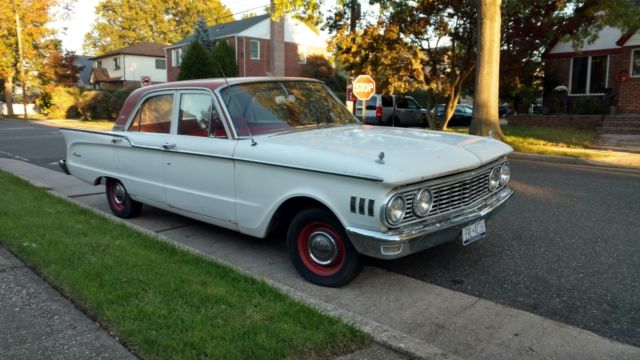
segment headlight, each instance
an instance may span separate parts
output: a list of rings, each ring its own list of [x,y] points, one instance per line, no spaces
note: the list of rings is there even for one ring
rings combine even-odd
[[[503,186],[509,181],[510,177],[510,169],[508,165],[506,164],[504,164],[500,169],[500,178],[499,183],[502,187]]]
[[[405,212],[405,201],[403,197],[399,194],[392,197],[388,203],[386,207],[386,219],[390,225],[398,225],[402,220],[404,216]]]
[[[414,198],[413,205],[413,210],[416,215],[420,217],[425,217],[428,213],[432,205],[433,200],[430,191],[427,189],[423,189],[418,192]]]
[[[489,179],[488,186],[490,191],[494,191],[498,188],[500,180],[500,169],[498,168],[493,168],[490,174]]]

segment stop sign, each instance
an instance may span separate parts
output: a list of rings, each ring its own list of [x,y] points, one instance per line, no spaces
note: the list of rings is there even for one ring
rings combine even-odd
[[[353,93],[359,100],[363,100],[365,101],[370,99],[375,93],[375,81],[368,75],[359,75],[353,82]]]

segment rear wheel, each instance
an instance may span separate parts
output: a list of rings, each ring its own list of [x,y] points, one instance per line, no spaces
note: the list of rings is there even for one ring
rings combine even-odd
[[[287,236],[287,245],[290,257],[294,266],[303,278],[318,285],[333,287],[338,287],[346,284],[355,278],[362,268],[361,258],[349,240],[343,227],[333,214],[326,210],[320,209],[308,209],[299,213],[292,221]]]
[[[123,184],[119,181],[115,179],[109,178],[106,182],[106,195],[110,208],[114,215],[121,218],[131,218],[137,216],[140,212],[142,208],[142,203],[136,201],[131,199]]]

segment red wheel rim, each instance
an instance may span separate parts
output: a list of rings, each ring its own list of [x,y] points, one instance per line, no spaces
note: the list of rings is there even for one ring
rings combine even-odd
[[[322,222],[313,222],[303,227],[299,234],[297,241],[298,249],[298,253],[305,267],[317,275],[322,276],[330,276],[336,274],[343,266],[345,259],[345,250],[344,241],[341,235],[331,226]],[[335,247],[335,254],[327,264],[321,264],[314,257],[310,248],[310,243],[314,236],[324,236],[324,241],[330,239]]]
[[[109,184],[108,188],[109,200],[114,209],[118,210],[116,211],[121,211],[125,209],[125,203],[124,199],[120,202],[116,197],[116,191],[119,190],[124,191],[124,187],[119,183],[115,181],[110,181]],[[122,189],[117,189],[120,187]]]

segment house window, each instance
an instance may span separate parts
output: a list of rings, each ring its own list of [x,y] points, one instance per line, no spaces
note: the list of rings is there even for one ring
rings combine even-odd
[[[102,68],[102,61],[100,60],[97,61],[97,66],[95,67],[99,68]]]
[[[307,51],[306,46],[299,45],[297,49],[298,61],[298,63],[302,64],[306,64],[307,55]]]
[[[259,60],[260,58],[260,42],[257,40],[250,40],[250,59],[253,60]]]
[[[640,77],[640,48],[636,49],[634,49],[631,53],[631,69],[630,73],[632,77]]]
[[[607,77],[608,73],[608,55],[599,56],[577,57],[572,59],[571,68],[571,82],[570,91],[571,95],[579,95],[604,94],[608,81]]]
[[[163,59],[156,59],[155,62],[155,68],[158,69],[166,69],[166,61]]]
[[[114,58],[113,59],[113,70],[120,70],[120,58],[118,57]]]
[[[178,48],[180,49],[176,49],[172,50],[172,63],[173,67],[178,67],[181,65],[182,53],[182,48]]]

